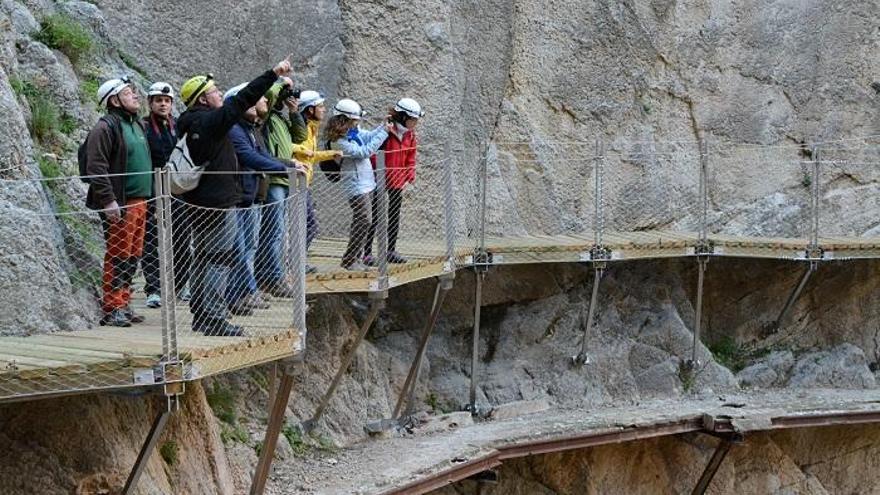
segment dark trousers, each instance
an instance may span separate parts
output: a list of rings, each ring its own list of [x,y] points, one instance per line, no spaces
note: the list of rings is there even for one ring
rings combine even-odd
[[[174,200],[172,204],[172,252],[174,267],[175,290],[178,295],[185,288],[189,280],[192,262],[192,231],[189,208],[185,203]]]
[[[144,241],[143,255],[140,260],[141,267],[145,280],[144,292],[148,295],[155,294],[160,292],[160,274],[158,244],[158,230],[156,214],[156,202],[150,202],[148,205],[145,236]]]
[[[396,244],[399,232],[400,218],[400,213],[402,201],[403,189],[387,189],[388,197],[388,252],[396,251]],[[365,254],[372,254],[372,246],[376,231],[378,227],[379,194],[374,192],[372,203],[374,212],[365,247]]]
[[[172,248],[174,263],[175,290],[178,295],[187,284],[191,262],[191,231],[189,223],[187,207],[184,203],[177,201],[172,201],[172,231],[173,243]],[[140,262],[145,281],[144,291],[148,295],[160,292],[160,274],[156,202],[151,202],[148,207],[146,228],[143,255]]]
[[[352,220],[348,245],[342,260],[342,265],[346,267],[356,262],[363,252],[364,248],[369,232],[372,219],[371,209],[372,205],[372,192],[349,198],[349,204],[352,210]]]

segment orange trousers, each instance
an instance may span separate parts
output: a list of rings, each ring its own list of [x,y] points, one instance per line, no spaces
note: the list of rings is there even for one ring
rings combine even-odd
[[[118,221],[112,222],[102,214],[102,221],[106,246],[103,268],[103,297],[102,304],[104,313],[108,313],[113,310],[127,307],[131,299],[131,286],[137,267],[138,258],[142,255],[143,250],[146,222],[147,204],[145,199],[129,199],[122,209],[122,216]]]

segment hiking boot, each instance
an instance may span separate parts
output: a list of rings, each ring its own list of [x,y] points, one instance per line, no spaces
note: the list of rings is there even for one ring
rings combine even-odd
[[[357,271],[364,272],[369,271],[372,269],[359,261],[356,261],[352,263],[347,265],[341,265],[345,270],[352,271]]]
[[[228,309],[233,315],[240,316],[249,316],[253,315],[253,309],[248,303],[247,296],[240,299],[234,303],[228,305]]]
[[[371,254],[366,254],[362,259],[362,261],[364,265],[372,267],[377,265],[377,261],[376,260]]]
[[[141,315],[136,313],[129,306],[122,309],[125,314],[131,323],[142,323],[145,321],[145,317]]]
[[[403,264],[408,262],[407,258],[404,257],[395,251],[389,251],[386,258],[389,263],[398,264]]]
[[[295,297],[295,292],[289,284],[281,282],[276,282],[278,283],[269,284],[264,291],[274,297],[281,298],[291,298]]]
[[[189,289],[189,287],[184,287],[177,297],[179,301],[184,302],[189,302],[191,298],[191,293]]]
[[[203,333],[207,336],[226,337],[237,337],[244,336],[244,330],[241,326],[234,325],[225,320],[211,320],[194,326],[193,327],[194,331]]]
[[[308,274],[313,274],[318,272],[318,268],[312,265],[306,264],[305,267],[305,273]]]
[[[123,327],[131,327],[132,324],[125,312],[121,309],[115,309],[104,315],[100,321],[100,325]]]
[[[148,295],[147,294],[145,305],[146,303],[146,307],[155,309],[161,307],[161,296],[157,293],[153,293]]]
[[[270,309],[270,303],[263,298],[260,293],[256,292],[255,293],[249,294],[244,297],[245,303],[253,309]]]

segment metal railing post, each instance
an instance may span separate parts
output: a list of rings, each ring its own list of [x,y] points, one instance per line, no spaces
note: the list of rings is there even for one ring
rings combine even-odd
[[[443,163],[444,199],[444,223],[446,242],[446,255],[448,265],[445,267],[447,271],[454,271],[455,267],[455,252],[454,211],[454,202],[453,198],[454,192],[453,176],[451,163],[448,159],[450,156],[450,150],[447,145],[445,152],[447,159]]]
[[[700,245],[706,246],[708,243],[708,152],[708,143],[705,138],[700,141],[699,172],[699,189],[700,215],[698,231],[698,241]]]
[[[488,156],[489,152],[488,147],[482,161],[481,168],[480,185],[481,187],[480,192],[481,196],[480,201],[480,223],[479,230],[478,253],[485,253],[486,249],[486,225],[487,203],[488,169]]]
[[[604,189],[603,179],[605,160],[605,145],[604,140],[600,137],[596,137],[596,152],[595,177],[594,188],[595,212],[594,237],[594,247],[602,247],[604,230],[604,197],[603,199]]]
[[[288,254],[287,266],[289,271],[289,277],[295,295],[294,299],[292,321],[294,328],[299,332],[300,340],[300,350],[305,350],[307,333],[306,324],[306,283],[305,276],[307,252],[307,221],[308,207],[307,202],[308,190],[307,177],[292,168],[288,173],[289,189],[292,198],[287,201],[285,218],[288,225],[288,246],[286,250]]]
[[[812,169],[811,192],[811,220],[809,250],[809,257],[813,258],[819,249],[819,244],[818,240],[819,234],[819,213],[820,179],[820,151],[818,146],[814,144],[812,152]]]
[[[377,240],[377,253],[378,279],[377,290],[381,292],[387,291],[389,287],[388,268],[388,204],[386,164],[386,155],[385,151],[381,150],[376,155],[376,168],[375,172],[377,185],[375,192],[377,199],[374,203],[378,206],[378,212],[373,212],[374,215],[378,214],[376,234]]]
[[[162,330],[163,363],[177,363],[179,359],[176,318],[176,292],[174,282],[172,215],[172,204],[170,178],[170,171],[163,169],[155,171],[154,177],[156,196],[154,205],[159,264]],[[167,380],[163,369],[163,380]]]

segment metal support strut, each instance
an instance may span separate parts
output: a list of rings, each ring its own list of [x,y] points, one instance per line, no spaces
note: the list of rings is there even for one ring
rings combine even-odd
[[[726,456],[734,443],[730,440],[725,438],[721,440],[709,462],[705,468],[697,484],[690,495],[703,495],[706,491]]]
[[[261,495],[264,491],[273,458],[284,421],[286,408],[289,400],[293,382],[293,375],[286,365],[282,374],[278,388],[274,396],[274,400],[271,405],[267,428],[251,488],[250,495]]]
[[[377,317],[379,312],[384,306],[384,299],[375,298],[371,302],[369,313],[360,328],[348,352],[343,359],[341,364],[329,388],[325,393],[312,417],[302,423],[303,430],[307,432],[313,429],[322,415],[334,393],[353,360],[358,349],[366,334]]]
[[[771,325],[771,330],[778,330],[781,326],[785,317],[800,295],[812,274],[818,269],[818,262],[814,260],[811,260],[807,268],[801,277],[798,284],[791,293],[783,308],[776,319]]]
[[[442,304],[447,294],[452,287],[452,278],[448,275],[439,276],[434,296],[430,315],[423,330],[416,355],[412,363],[399,398],[393,412],[392,417],[396,419],[406,416],[410,415],[414,406],[414,397],[422,360],[430,337],[436,324]],[[405,402],[407,407],[403,409]]]
[[[476,397],[479,351],[479,345],[481,318],[482,294],[482,288],[486,273],[486,270],[477,269],[475,272],[475,294],[474,323],[472,337],[471,376],[469,394],[469,401],[466,409],[473,413],[477,413]]]
[[[129,495],[133,493],[155,447],[165,428],[171,413],[179,409],[179,395],[171,395],[167,397],[166,406],[157,416],[153,422],[146,439],[139,453],[136,461],[132,469],[122,491],[122,495]]]
[[[590,359],[587,351],[592,328],[594,325],[594,318],[597,306],[599,284],[606,268],[606,262],[593,262],[594,270],[594,277],[591,297],[588,309],[588,315],[584,325],[584,330],[582,340],[580,353],[572,357],[572,363],[575,365],[584,365],[590,363]]]
[[[687,364],[691,370],[697,369],[701,364],[697,356],[698,348],[700,341],[702,322],[702,310],[705,274],[706,269],[709,258],[708,256],[703,255],[697,257],[698,265],[698,274],[697,291],[695,307],[695,316],[691,359]]]

